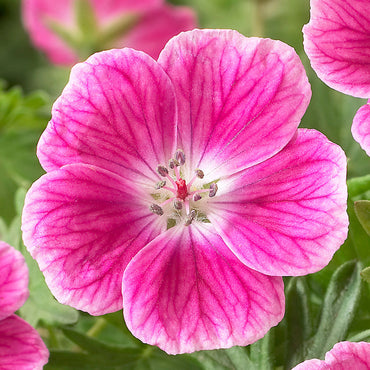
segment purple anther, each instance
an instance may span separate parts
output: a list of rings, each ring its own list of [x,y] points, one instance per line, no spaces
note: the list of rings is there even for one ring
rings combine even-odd
[[[193,195],[193,201],[197,201],[201,199],[202,198],[200,194],[198,193],[197,193]]]
[[[175,209],[177,210],[181,210],[183,207],[183,201],[179,200],[180,199],[175,199],[173,204]]]
[[[171,158],[169,162],[169,166],[172,170],[173,169],[178,166],[179,166],[179,162],[175,159],[172,158],[172,160]]]
[[[165,166],[161,165],[158,165],[157,170],[157,171],[162,177],[166,177],[168,174],[168,170]]]
[[[202,171],[203,170],[197,169],[195,171],[197,177],[201,179],[205,178],[204,177],[204,172]]]
[[[218,187],[216,183],[212,183],[210,186],[209,197],[214,197],[216,194],[218,190]]]
[[[166,185],[166,181],[164,180],[160,181],[155,185],[155,187],[156,189],[160,189],[164,187]]]
[[[187,217],[185,221],[185,226],[189,226],[196,217],[196,212],[195,210],[191,210],[191,211]]]
[[[175,158],[178,163],[180,164],[178,165],[184,165],[185,163],[185,156],[184,152],[180,149],[178,149],[175,153]]]
[[[161,207],[157,204],[153,204],[155,203],[151,204],[149,208],[150,208],[150,211],[156,214],[161,216],[164,213],[162,207]]]

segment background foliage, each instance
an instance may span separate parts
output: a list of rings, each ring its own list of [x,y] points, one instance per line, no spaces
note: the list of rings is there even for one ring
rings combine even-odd
[[[44,369],[226,369],[289,369],[300,361],[314,357],[321,358],[337,342],[343,340],[370,340],[370,307],[369,270],[365,270],[360,278],[360,271],[370,264],[370,238],[356,216],[354,202],[370,198],[370,160],[351,136],[350,128],[354,114],[364,101],[341,94],[329,88],[320,81],[310,67],[303,50],[302,26],[309,21],[309,0],[171,0],[173,4],[191,6],[198,12],[201,28],[233,28],[247,36],[262,36],[281,40],[294,47],[305,65],[314,95],[300,126],[319,129],[344,149],[348,158],[349,197],[348,210],[351,225],[348,239],[327,267],[318,273],[304,277],[286,278],[286,314],[284,320],[260,341],[245,348],[237,347],[226,350],[206,351],[188,355],[169,356],[157,348],[143,344],[131,335],[125,326],[120,312],[96,318],[59,304],[50,293],[36,264],[24,249],[20,233],[20,215],[26,190],[43,172],[35,155],[37,141],[49,118],[52,103],[61,92],[68,78],[69,69],[53,67],[31,45],[21,23],[20,12],[20,0],[0,0],[0,32],[1,36],[0,65],[0,238],[21,250],[25,255],[30,271],[30,298],[18,313],[39,330],[51,352],[50,362]]]

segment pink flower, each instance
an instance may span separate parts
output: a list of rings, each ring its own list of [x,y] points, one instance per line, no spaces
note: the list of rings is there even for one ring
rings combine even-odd
[[[304,37],[304,47],[312,66],[319,78],[332,88],[349,95],[362,98],[370,98],[370,16],[368,0],[357,0],[353,1],[343,0],[311,0],[311,20],[303,29]],[[369,105],[365,105],[356,115],[352,127],[352,132],[355,140],[359,142],[362,148],[370,155],[370,122]]]
[[[308,360],[296,366],[293,370],[346,370],[350,369],[357,370],[368,370],[370,367],[370,343],[364,342],[353,343],[351,342],[338,342],[325,356],[325,362],[317,359]]]
[[[53,116],[38,145],[38,157],[47,173],[32,186],[26,198],[22,227],[25,244],[39,265],[51,290],[58,300],[95,315],[122,309],[122,293],[125,320],[132,333],[146,343],[157,345],[170,354],[248,344],[257,340],[281,320],[284,310],[282,275],[302,275],[319,270],[327,264],[347,236],[345,171],[346,161],[343,151],[315,130],[296,129],[312,95],[304,69],[294,50],[282,42],[267,39],[247,38],[232,30],[194,30],[175,37],[166,45],[157,62],[145,54],[129,49],[113,50],[96,54],[72,69],[70,81],[53,108]]]
[[[48,0],[23,0],[22,12],[24,24],[35,46],[45,52],[52,63],[69,66],[83,60],[94,52],[114,47],[119,48],[126,46],[144,51],[156,59],[166,43],[173,36],[182,31],[193,29],[196,25],[196,17],[191,8],[168,5],[162,0],[60,0],[56,1]]]
[[[17,369],[21,370],[42,369],[43,365],[47,363],[49,353],[37,331],[26,322],[13,313],[21,307],[28,297],[28,270],[24,259],[21,253],[3,242],[0,242],[0,369],[9,370]]]

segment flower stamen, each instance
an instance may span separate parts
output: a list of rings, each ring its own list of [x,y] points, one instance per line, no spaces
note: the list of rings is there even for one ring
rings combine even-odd
[[[207,222],[207,201],[200,201],[206,197],[201,195],[206,192],[210,198],[214,197],[218,190],[218,186],[216,182],[210,183],[203,180],[205,176],[204,172],[198,168],[193,172],[195,173],[188,184],[183,176],[187,171],[181,168],[186,162],[186,157],[182,150],[178,149],[168,163],[167,167],[163,165],[157,165],[157,171],[161,177],[167,178],[158,182],[154,188],[159,191],[152,195],[154,199],[158,200],[158,204],[152,204],[149,209],[154,213],[160,215],[166,214],[168,219],[175,224],[182,222],[188,227],[196,218],[203,222]]]
[[[152,203],[149,208],[150,208],[150,211],[160,216],[162,216],[164,213],[162,207],[157,204],[153,203]]]

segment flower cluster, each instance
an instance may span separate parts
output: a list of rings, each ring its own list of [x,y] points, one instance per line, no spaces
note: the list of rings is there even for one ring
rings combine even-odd
[[[111,48],[130,47],[144,51],[156,59],[167,41],[173,36],[182,31],[190,30],[196,26],[196,17],[193,9],[165,4],[164,0],[60,0],[56,1],[44,0],[23,0],[23,18],[24,24],[35,46],[46,53],[49,59],[55,64],[71,66],[77,62],[84,59],[95,52]]]
[[[0,368],[6,370],[13,370],[42,369],[43,365],[47,363],[49,354],[47,349],[37,331],[21,318],[14,314],[24,303],[28,297],[28,270],[24,258],[20,252],[3,242],[0,242]]]
[[[362,98],[370,98],[370,21],[369,2],[365,0],[348,1],[344,0],[311,0],[311,20],[303,29],[305,50],[317,75],[329,86],[343,93]],[[363,149],[370,155],[370,101],[360,108],[354,118],[352,129],[353,136],[360,144]]]
[[[26,196],[22,225],[24,242],[44,273],[48,286],[59,301],[97,316],[123,308],[127,325],[135,336],[172,354],[249,344],[257,340],[282,319],[284,312],[283,275],[302,275],[320,270],[326,265],[346,238],[348,222],[346,212],[346,159],[342,150],[317,131],[297,128],[310,100],[311,90],[302,64],[292,48],[281,42],[268,39],[247,38],[231,30],[195,30],[180,34],[167,44],[156,61],[146,54],[128,48],[97,53],[84,62],[73,67],[68,85],[54,105],[51,120],[38,145],[38,157],[47,173],[34,183]]]

